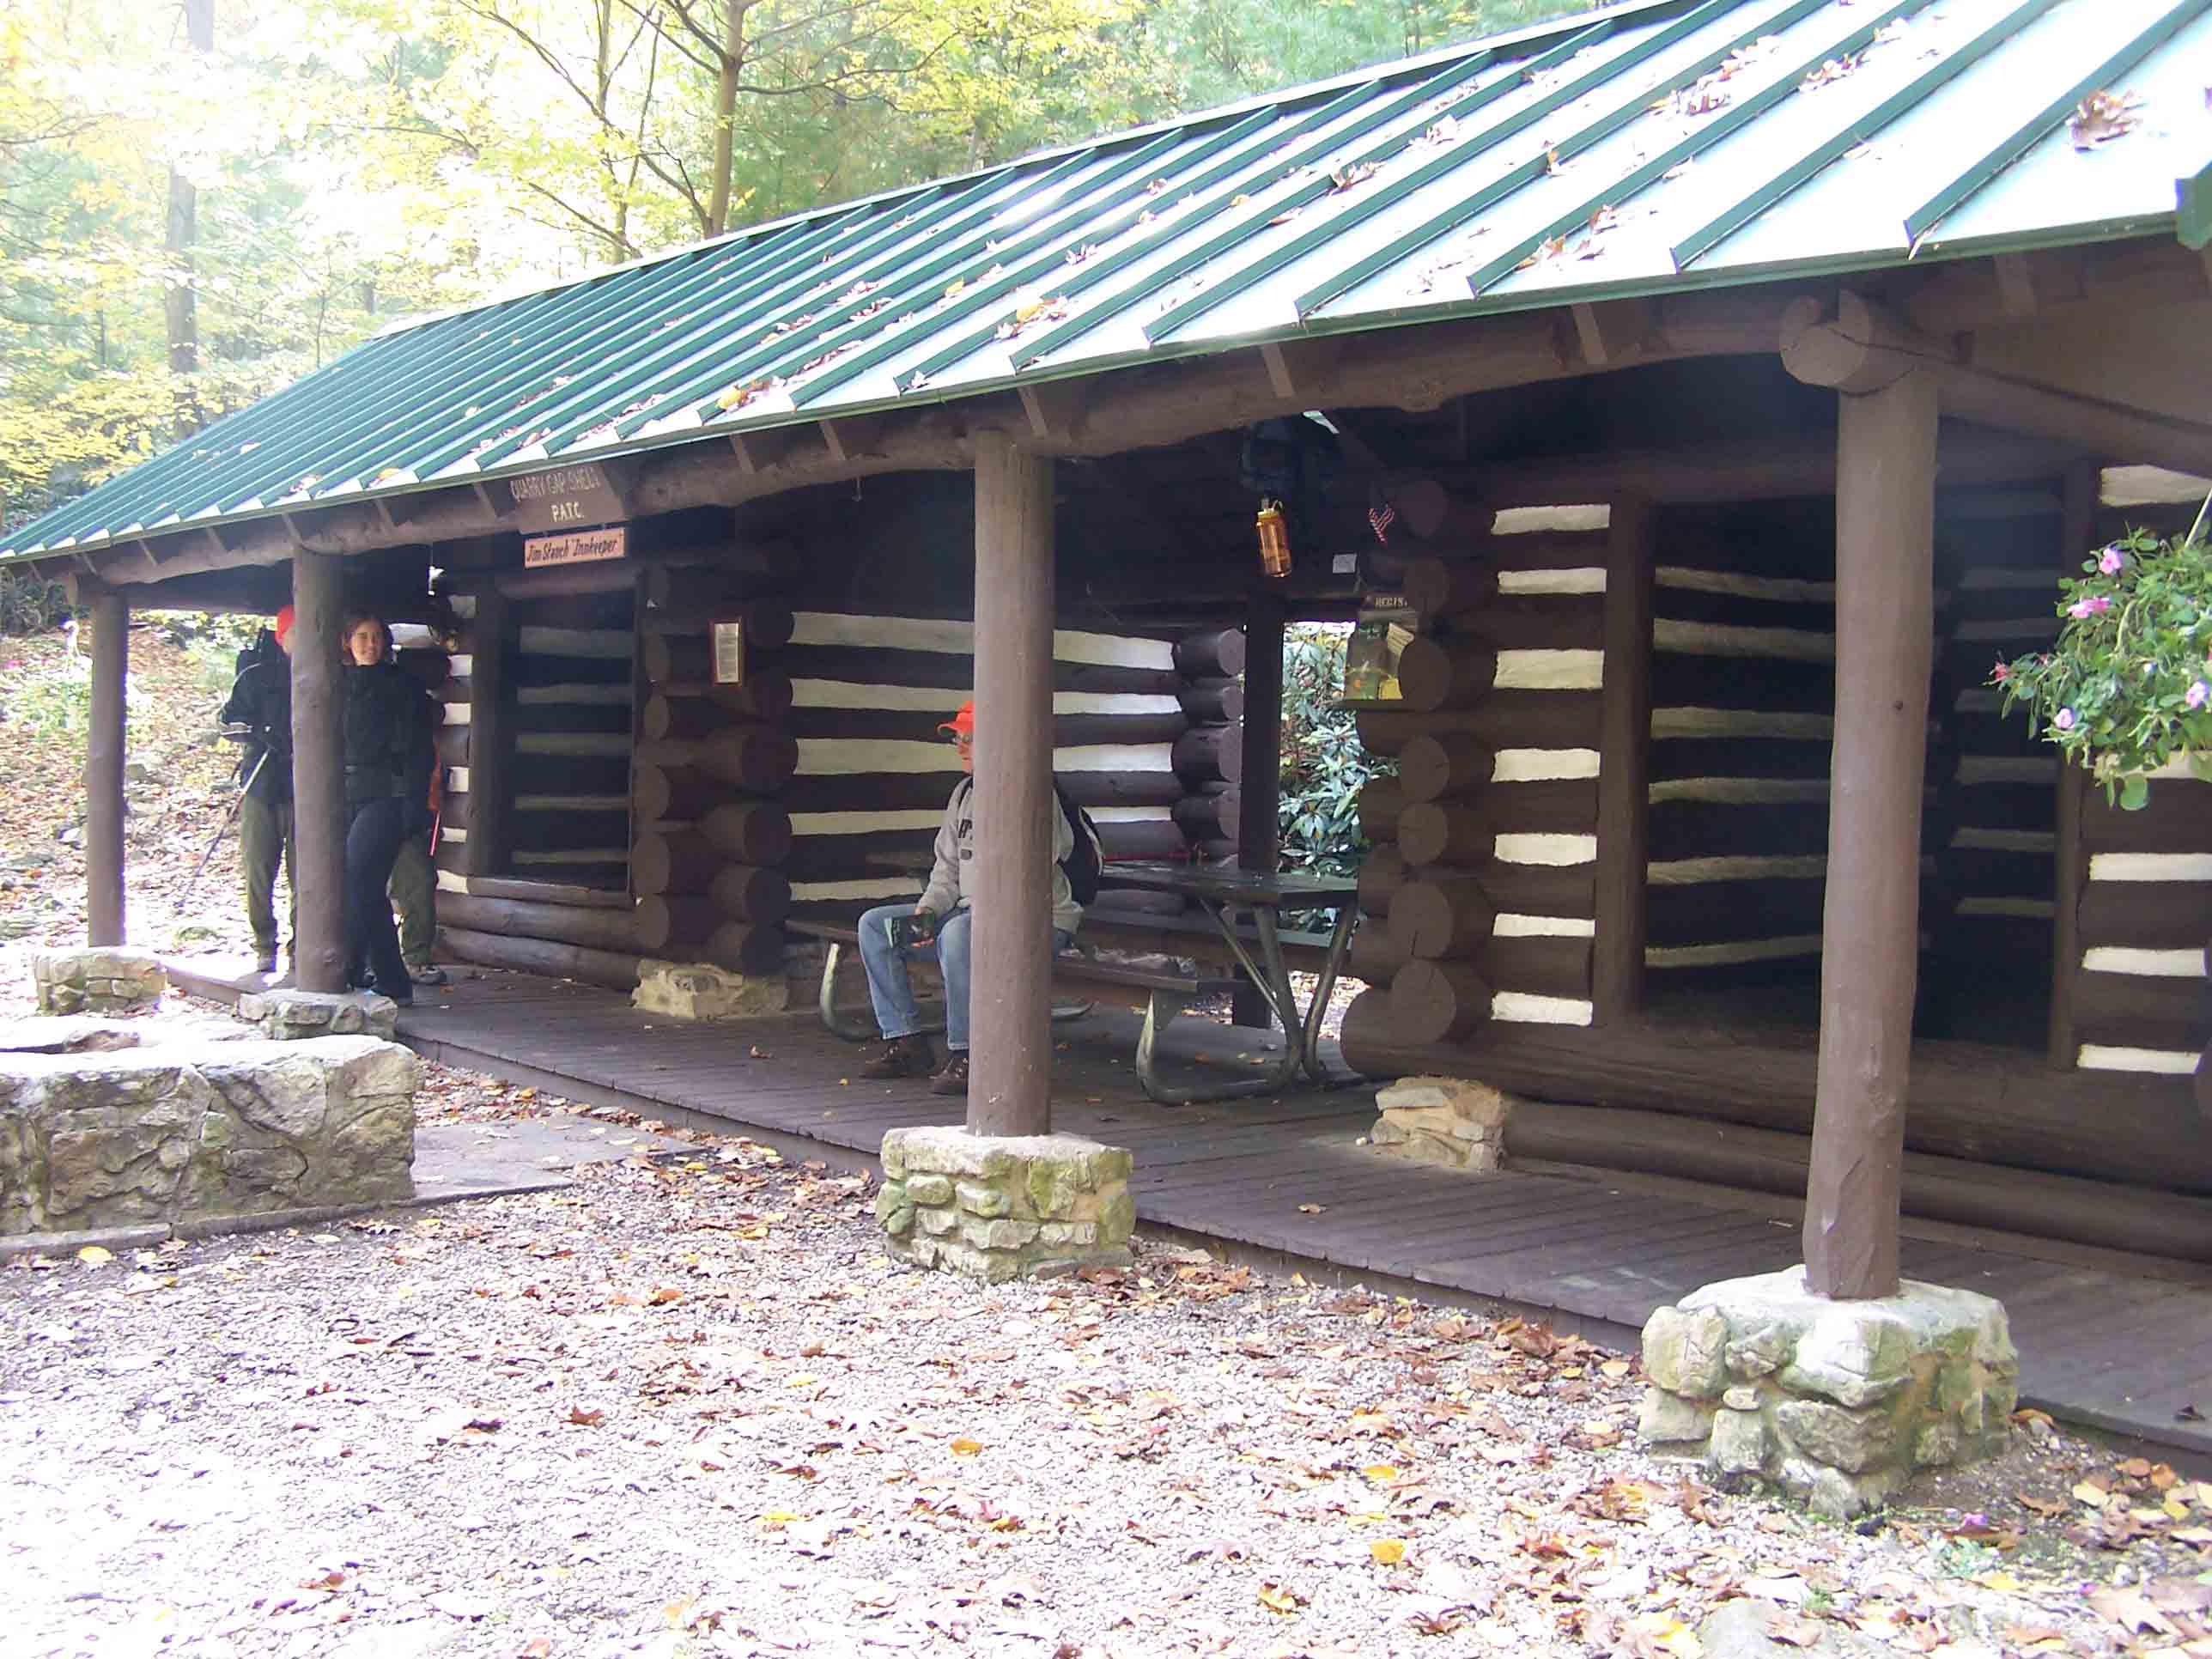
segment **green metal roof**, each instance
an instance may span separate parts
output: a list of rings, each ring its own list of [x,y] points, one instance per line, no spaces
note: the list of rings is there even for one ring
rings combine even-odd
[[[580,281],[399,327],[15,532],[0,556],[19,557],[544,468],[549,465],[1319,333],[2162,231],[2205,237],[2212,145],[2202,66],[2212,58],[2212,0],[1662,0],[1582,16],[954,179],[795,217]],[[2110,141],[2077,148],[2069,117],[2097,91],[2136,94],[2136,125]]]

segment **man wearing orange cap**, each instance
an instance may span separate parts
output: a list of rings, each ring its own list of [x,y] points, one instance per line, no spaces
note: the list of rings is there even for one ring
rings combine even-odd
[[[860,950],[878,1030],[889,1046],[861,1069],[872,1078],[928,1075],[935,1066],[934,1053],[911,990],[906,965],[909,957],[933,953],[945,981],[948,1060],[931,1079],[933,1093],[966,1095],[969,1079],[968,1034],[975,834],[974,758],[975,705],[971,699],[938,729],[955,744],[963,776],[952,793],[937,835],[931,879],[919,902],[884,905],[864,912],[859,923]],[[1074,830],[1065,810],[1054,813],[1054,839],[1051,879],[1055,950],[1070,945],[1082,915],[1063,864],[1074,850]]]
[[[254,939],[257,970],[265,975],[276,972],[276,924],[271,901],[280,863],[290,884],[296,877],[296,848],[292,799],[290,673],[294,607],[287,604],[277,611],[272,628],[240,661],[240,671],[221,717],[227,726],[240,730],[246,746],[239,768],[246,789],[240,806],[239,830],[245,904]],[[296,889],[290,914],[296,921]]]

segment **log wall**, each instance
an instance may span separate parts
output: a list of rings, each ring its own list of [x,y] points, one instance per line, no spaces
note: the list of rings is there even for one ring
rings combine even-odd
[[[2080,814],[2082,874],[2076,918],[2081,955],[2070,987],[2075,1064],[2083,1070],[2201,1077],[2200,1062],[2212,1040],[2212,980],[2207,977],[2207,941],[2212,941],[2212,786],[2176,768],[2152,781],[2148,805],[2138,812],[2124,812],[2106,804],[2100,790],[2087,790]]]
[[[915,896],[921,888],[942,812],[961,770],[955,750],[936,729],[973,691],[972,624],[962,620],[800,609],[783,663],[790,676],[797,772],[779,796],[791,819],[790,878],[793,913],[821,920],[848,918],[864,905]],[[1062,629],[1054,634],[1054,772],[1063,787],[1094,817],[1108,859],[1178,857],[1192,844],[1184,823],[1204,830],[1209,808],[1218,818],[1220,787],[1233,785],[1237,750],[1233,727],[1210,721],[1194,727],[1181,698],[1195,683],[1177,668],[1175,645],[1150,637]]]
[[[1654,996],[1686,982],[1817,969],[1824,899],[1835,647],[1833,505],[1822,500],[1663,510],[1656,514],[1646,973]]]

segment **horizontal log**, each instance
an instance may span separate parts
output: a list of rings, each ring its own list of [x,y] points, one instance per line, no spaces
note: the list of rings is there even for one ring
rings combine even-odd
[[[748,720],[708,699],[674,698],[658,693],[647,697],[638,714],[638,731],[643,739],[653,742],[669,740],[691,742],[710,739],[729,729],[774,731],[782,729],[779,724]]]
[[[726,919],[708,900],[700,896],[652,895],[638,899],[635,917],[635,946],[641,953],[664,958],[691,960],[708,938]]]
[[[2084,884],[2077,915],[2080,938],[2085,947],[2122,946],[2141,949],[2195,949],[2212,936],[2212,882],[2123,882],[2094,880]]]
[[[1176,859],[1189,855],[1194,839],[1204,844],[1203,838],[1193,838],[1171,821],[1150,820],[1130,822],[1107,821],[1097,825],[1102,850],[1107,860]]]
[[[1499,913],[1550,917],[1595,918],[1595,866],[1553,866],[1492,862],[1479,871],[1486,891]],[[1413,872],[1417,878],[1431,879],[1468,872],[1455,872],[1431,867]]]
[[[1346,973],[1369,985],[1387,988],[1397,972],[1413,958],[1393,933],[1383,917],[1370,915],[1360,921],[1348,952]]]
[[[434,739],[434,749],[439,763],[447,766],[466,766],[470,764],[470,725],[445,725],[438,728]]]
[[[506,673],[518,696],[533,691],[574,686],[628,687],[635,677],[632,665],[626,659],[602,658],[572,658],[548,655],[511,655],[506,660]]]
[[[1487,697],[1492,690],[1498,657],[1493,648],[1474,641],[1420,636],[1407,641],[1401,654],[1397,671],[1401,698],[1408,710],[1418,713],[1466,708]]]
[[[700,959],[737,973],[758,975],[780,974],[783,964],[784,936],[780,925],[756,925],[738,921],[725,921],[713,932],[697,950]]]
[[[526,600],[605,595],[634,592],[640,567],[628,560],[608,560],[590,564],[547,567],[494,573],[489,584],[500,593],[512,599]],[[456,588],[483,584],[455,582]]]
[[[1439,555],[1465,559],[1479,556],[1488,544],[1496,512],[1481,499],[1462,489],[1455,489],[1431,477],[1395,480],[1390,486],[1390,501],[1407,533],[1422,544],[1436,548]]]
[[[1782,879],[1657,885],[1647,889],[1647,942],[1654,947],[1665,947],[1817,934],[1822,931],[1826,883],[1820,879]]]
[[[797,741],[783,729],[761,725],[732,726],[705,738],[691,741],[665,740],[639,744],[635,759],[659,767],[690,766],[750,794],[769,794],[779,791],[796,772],[798,757]]]
[[[1453,961],[1411,960],[1390,979],[1389,1024],[1395,1038],[1401,1042],[1423,1044],[1448,1042],[1468,1035],[1489,1018],[1492,993],[1491,987],[1472,963]]]
[[[1547,570],[1605,568],[1607,532],[1602,530],[1585,531],[1540,530],[1492,536],[1484,556],[1498,571]],[[1662,537],[1658,544],[1668,545]]]
[[[1243,727],[1239,726],[1190,727],[1174,741],[1172,751],[1173,769],[1180,777],[1197,782],[1218,781],[1234,784],[1241,780],[1243,760]]]
[[[1995,848],[1958,848],[1945,847],[1936,854],[1941,884],[1953,899],[2014,897],[2050,898],[2053,892],[2053,854],[2044,851],[2015,851]]]
[[[792,646],[778,654],[777,663],[798,678],[836,681],[856,684],[937,689],[945,692],[944,719],[970,694],[973,682],[972,658],[966,653],[898,650],[866,646]],[[1053,689],[1057,692],[1124,695],[1178,696],[1189,684],[1172,669],[1055,661],[1053,665]]]
[[[511,899],[551,905],[627,911],[632,907],[632,900],[624,893],[549,881],[475,876],[467,878],[467,892],[473,896]]]
[[[607,756],[567,757],[517,754],[507,772],[512,796],[578,794],[618,795],[627,793],[631,767],[626,755],[618,753]],[[480,781],[486,775],[479,765],[471,765],[471,792],[481,793]]]
[[[1488,785],[1466,801],[1433,801],[1408,804],[1399,820],[1399,844],[1410,865],[1438,864],[1482,865],[1492,857],[1493,837],[1504,834],[1595,834],[1596,821],[1596,786],[1594,778]]]
[[[1832,634],[1836,623],[1833,598],[1780,599],[1662,583],[1655,584],[1653,600],[1654,620]],[[1734,580],[1732,573],[1709,573],[1717,584]],[[1671,566],[1676,562],[1668,557],[1662,562]]]
[[[641,763],[635,767],[632,778],[632,805],[639,823],[655,823],[668,821],[691,822],[731,799],[729,785],[688,767],[666,767]]]
[[[1413,958],[1467,957],[1491,939],[1496,922],[1496,908],[1478,878],[1463,877],[1408,880],[1397,890],[1389,904],[1389,935]]]
[[[1659,649],[1651,656],[1652,702],[1655,710],[1686,707],[1778,711],[1828,713],[1833,704],[1833,668],[1829,663],[1689,653]]]
[[[1358,902],[1361,909],[1371,918],[1386,914],[1391,896],[1407,878],[1407,865],[1395,844],[1373,845],[1362,861],[1358,874]]]
[[[711,639],[706,630],[709,618],[701,616],[697,633],[653,633],[642,635],[639,641],[639,663],[647,678],[657,683],[713,681],[714,664]],[[780,668],[750,659],[752,650],[773,648],[769,641],[748,633],[748,681],[756,673],[782,672]],[[788,616],[788,609],[777,605],[778,616]]]
[[[635,953],[611,951],[553,941],[508,937],[441,924],[439,931],[441,944],[453,957],[483,965],[604,986],[617,990],[635,990],[638,981],[639,958]]]
[[[1409,738],[1401,750],[1397,776],[1407,803],[1465,798],[1488,785],[1494,765],[1493,750],[1473,735],[1462,732],[1422,733]]]
[[[510,805],[511,844],[516,852],[570,850],[623,845],[629,837],[629,810],[586,811],[568,807],[537,811],[524,805],[527,798],[520,797]]]
[[[1242,719],[1244,708],[1244,691],[1241,682],[1226,678],[1206,678],[1186,683],[1179,687],[1176,694],[1182,711],[1190,721],[1210,723],[1236,722]]]
[[[1366,1076],[1437,1074],[1479,1078],[1506,1091],[1559,1102],[1636,1107],[1665,1113],[1687,1132],[1700,1119],[1810,1134],[1818,1048],[1810,1031],[1765,1030],[1723,1018],[1684,1016],[1589,1030],[1495,1021],[1463,1043],[1405,1044],[1355,1002],[1342,1027],[1346,1063]],[[1917,1042],[1913,1048],[1905,1126],[1909,1152],[2194,1193],[2212,1193],[2212,1139],[2203,1134],[2186,1078],[2052,1069],[2037,1054],[1980,1043]]]
[[[526,902],[484,895],[440,893],[437,908],[441,921],[483,933],[554,941],[609,951],[634,953],[641,948],[633,913],[626,908],[584,908],[538,902]]]
[[[1507,747],[1596,747],[1601,700],[1600,691],[1493,691],[1472,709],[1418,711],[1409,708],[1362,708],[1356,712],[1355,723],[1363,746],[1374,755],[1395,756],[1411,738],[1422,732],[1469,734],[1494,749]]]
[[[720,684],[702,681],[673,681],[659,684],[653,689],[668,698],[697,700],[715,705],[738,719],[774,725],[787,724],[795,698],[790,675],[779,669],[763,669],[750,672],[744,684]]]
[[[619,732],[538,731],[516,732],[515,755],[558,758],[600,759],[627,757],[631,748],[627,720]]]
[[[1492,603],[1498,596],[1498,575],[1495,567],[1485,562],[1427,556],[1410,559],[1404,573],[1403,594],[1410,607],[1425,617],[1449,615],[1469,611]]]
[[[958,777],[951,770],[940,773],[799,774],[777,795],[793,812],[915,811],[945,806]],[[1072,801],[1086,807],[1171,806],[1187,795],[1191,786],[1171,772],[1067,771],[1055,774],[1055,782]]]
[[[792,899],[789,880],[781,870],[757,866],[732,864],[715,874],[708,894],[724,919],[767,925],[780,923],[789,913]]]
[[[1200,839],[1236,836],[1241,808],[1241,792],[1235,785],[1213,785],[1176,802],[1171,811],[1172,821],[1188,835]]]
[[[1115,886],[1113,867],[1108,865],[1102,875],[1102,890],[1097,903],[1085,910],[1085,924],[1087,928],[1094,919],[1103,921],[1123,916],[1137,923],[1160,915],[1182,915],[1192,908],[1184,896]]]
[[[1738,804],[1695,800],[1669,800],[1652,804],[1647,815],[1649,857],[1656,863],[1717,856],[1800,855],[1822,853],[1826,849],[1829,808],[1826,803]]]
[[[1176,670],[1187,678],[1233,678],[1243,673],[1246,661],[1246,638],[1239,628],[1199,632],[1174,642],[1173,659]]]
[[[1592,941],[1589,937],[1540,936],[1495,936],[1478,950],[1473,960],[1486,982],[1498,990],[1572,1000],[1586,1000],[1590,997]]]
[[[507,726],[517,736],[535,738],[544,734],[615,735],[627,739],[633,726],[632,712],[627,703],[523,703],[507,712]],[[538,752],[560,752],[550,749],[541,749]]]
[[[1499,595],[1477,611],[1459,613],[1440,619],[1451,635],[1477,641],[1495,649],[1603,649],[1603,597],[1596,595],[1504,594]]]
[[[792,607],[779,599],[758,597],[746,598],[707,570],[669,568],[649,575],[646,583],[653,627],[641,631],[681,638],[694,634],[703,641],[709,624],[733,621],[742,624],[747,648],[775,649],[789,644],[795,625]],[[666,599],[657,596],[661,591],[670,593]]]
[[[2081,971],[2073,981],[2074,1023],[2077,1041],[2086,1044],[2198,1052],[2212,1041],[2212,978],[2135,975],[2101,971]]]
[[[2203,853],[2212,849],[2212,785],[2195,779],[2159,779],[2150,783],[2148,803],[2140,810],[2128,811],[2106,804],[2100,792],[2089,792],[2082,805],[2081,832],[2087,853]]]
[[[1960,1160],[1908,1153],[1903,1165],[1901,1208],[1913,1218],[2201,1261],[2212,1260],[2212,1203],[2142,1187],[2124,1188],[2058,1175],[2003,1170]],[[1726,1124],[1703,1124],[1687,1133],[1680,1120],[1656,1112],[1517,1101],[1504,1129],[1508,1156],[1713,1182],[1794,1199],[1803,1196],[1811,1145],[1809,1137]]]
[[[1392,843],[1398,840],[1400,820],[1407,804],[1403,790],[1395,779],[1383,777],[1371,779],[1361,787],[1357,801],[1360,835],[1371,844]]]
[[[638,894],[647,896],[704,892],[731,859],[693,829],[683,828],[648,830],[638,836],[632,846],[629,863],[631,884]]]
[[[1815,741],[1749,738],[1670,738],[1654,740],[1650,746],[1650,777],[1654,783],[1698,778],[1780,778],[1826,779],[1830,770],[1830,744],[1825,738]]]
[[[919,895],[933,870],[934,831],[924,829],[829,836],[799,836],[781,866],[795,884],[861,879],[876,881],[902,880],[909,884],[908,892]],[[1161,827],[1177,837],[1176,848],[1182,848],[1179,835],[1170,823]],[[1146,853],[1146,857],[1176,856],[1176,853]]]
[[[628,665],[634,656],[634,636],[629,629],[562,628],[526,623],[519,629],[519,651],[522,655],[605,661]]]
[[[948,719],[950,711],[834,708],[795,707],[783,724],[797,738],[870,738],[925,743],[945,741],[939,727]],[[1192,730],[1231,730],[1238,728],[1190,727],[1179,709],[1159,713],[1121,714],[1077,713],[1054,714],[1051,724],[1054,746],[1171,744]]]
[[[723,853],[729,862],[773,867],[782,863],[790,850],[793,832],[788,813],[776,802],[732,802],[715,807],[697,821],[697,830],[708,843]],[[703,890],[704,883],[699,887],[678,890]]]

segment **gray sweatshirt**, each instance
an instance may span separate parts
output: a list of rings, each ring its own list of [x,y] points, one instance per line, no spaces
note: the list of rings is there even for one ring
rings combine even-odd
[[[963,777],[951,793],[935,841],[933,869],[920,906],[942,916],[970,902],[973,896],[975,839],[973,778]],[[1061,861],[1073,851],[1073,833],[1055,795],[1049,805],[1053,821],[1052,913],[1054,927],[1073,934],[1079,927],[1083,910],[1074,901]]]

